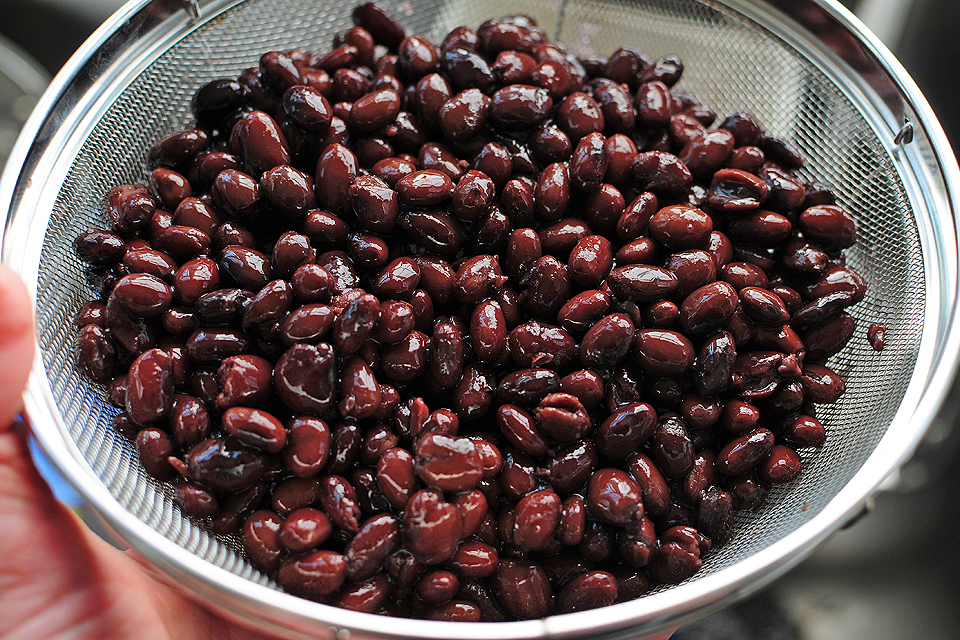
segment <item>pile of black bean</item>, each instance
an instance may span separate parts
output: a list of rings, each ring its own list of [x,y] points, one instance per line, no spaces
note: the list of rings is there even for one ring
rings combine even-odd
[[[159,139],[147,157],[149,180],[112,189],[104,202],[113,229],[89,230],[75,244],[101,297],[78,314],[78,365],[121,409],[114,426],[133,440],[145,469],[158,479],[175,483],[178,506],[219,534],[239,533],[250,561],[294,595],[367,612],[469,622],[532,618],[608,605],[693,576],[707,551],[732,539],[735,511],[759,509],[772,484],[793,482],[802,469],[797,449],[820,446],[827,435],[814,404],[836,402],[845,384],[824,362],[851,338],[855,322],[845,310],[864,296],[865,284],[841,253],[855,242],[855,224],[827,187],[795,178],[802,155],[744,113],[725,118],[674,88],[684,68],[675,56],[653,60],[627,46],[606,57],[576,57],[524,16],[454,29],[439,46],[412,35],[380,7],[362,4],[327,54],[270,51],[238,78],[213,80],[196,91],[190,128]]]

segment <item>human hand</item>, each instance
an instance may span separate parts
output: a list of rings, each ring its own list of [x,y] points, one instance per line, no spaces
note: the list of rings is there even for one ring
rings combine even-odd
[[[198,639],[265,640],[268,636],[252,632],[225,621],[155,579],[134,557],[112,547],[89,530],[69,508],[57,501],[31,461],[24,424],[15,419],[33,359],[34,338],[30,299],[19,277],[0,264],[0,550],[0,640],[43,638],[65,640],[180,640]]]
[[[71,510],[57,500],[33,463],[27,445],[27,428],[16,418],[34,357],[34,325],[29,297],[19,277],[0,264],[0,550],[0,612],[17,612],[13,615],[0,614],[0,640],[33,640],[37,638],[64,640],[266,640],[270,637],[227,622],[159,581],[132,556],[109,545],[90,530]],[[649,640],[667,640],[668,634]]]

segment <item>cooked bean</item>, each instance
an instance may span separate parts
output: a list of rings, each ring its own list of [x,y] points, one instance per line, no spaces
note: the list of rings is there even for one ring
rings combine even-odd
[[[452,558],[456,552],[460,538],[462,519],[459,509],[453,504],[444,500],[441,494],[434,490],[426,489],[415,493],[407,502],[403,511],[402,538],[404,543],[418,561],[427,565],[440,564]]]
[[[792,174],[805,160],[792,144],[741,112],[714,126],[717,112],[673,88],[684,68],[674,55],[654,60],[627,46],[607,57],[571,55],[529,17],[518,15],[455,29],[437,47],[375,4],[355,8],[355,27],[336,33],[327,52],[270,51],[237,77],[202,85],[190,105],[198,126],[161,138],[147,154],[147,185],[123,185],[109,191],[103,206],[111,227],[80,234],[75,247],[100,297],[75,314],[77,365],[125,411],[112,420],[115,430],[132,439],[145,470],[160,480],[176,480],[175,499],[184,515],[209,518],[214,534],[238,534],[251,563],[293,594],[361,612],[400,615],[446,620],[500,621],[601,607],[692,576],[709,550],[732,539],[734,511],[759,508],[773,484],[792,482],[801,471],[799,448],[823,445],[828,429],[809,414],[815,403],[838,401],[843,379],[822,363],[849,342],[856,326],[849,307],[865,298],[866,283],[841,253],[856,240],[855,220],[830,189]],[[870,344],[882,343],[882,330],[870,329]]]

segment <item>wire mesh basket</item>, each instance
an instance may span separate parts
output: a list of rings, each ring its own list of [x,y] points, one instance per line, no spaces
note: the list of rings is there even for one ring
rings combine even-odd
[[[654,56],[678,54],[687,66],[679,87],[723,115],[748,110],[771,132],[795,144],[809,159],[799,176],[831,185],[840,201],[857,218],[858,242],[846,258],[870,284],[865,300],[853,309],[858,333],[830,364],[847,379],[847,393],[820,415],[829,432],[826,446],[803,455],[804,472],[797,482],[775,488],[762,511],[738,514],[734,541],[708,556],[701,571],[680,585],[604,609],[523,622],[461,624],[392,619],[335,609],[286,595],[246,560],[236,539],[215,535],[177,510],[170,487],[147,476],[130,442],[110,428],[114,409],[102,389],[87,384],[73,361],[73,315],[95,295],[71,246],[75,236],[90,226],[103,226],[100,199],[112,186],[146,180],[145,153],[160,136],[180,129],[190,120],[189,99],[210,78],[236,76],[266,51],[295,48],[326,52],[334,33],[351,25],[352,4],[302,0],[215,0],[182,3],[156,0],[129,4],[101,28],[61,72],[29,122],[0,185],[5,218],[2,259],[21,273],[35,295],[40,349],[26,401],[40,445],[117,536],[199,600],[250,625],[293,638],[358,636],[437,638],[634,637],[704,615],[763,586],[794,565],[862,508],[886,476],[904,462],[919,442],[949,388],[957,363],[957,165],[935,118],[902,67],[841,6],[805,0],[529,0],[521,10],[579,53],[608,54],[627,44]],[[513,3],[490,0],[383,0],[409,30],[439,41],[453,26],[479,24],[488,18],[517,12]],[[864,335],[873,321],[887,324],[886,347],[876,353]]]

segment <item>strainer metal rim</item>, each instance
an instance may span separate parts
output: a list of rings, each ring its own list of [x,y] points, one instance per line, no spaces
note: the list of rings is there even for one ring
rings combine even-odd
[[[957,317],[958,234],[956,224],[960,171],[943,132],[918,88],[885,47],[843,7],[831,0],[809,0],[793,3],[770,0],[728,0],[722,4],[756,19],[790,23],[786,10],[815,10],[849,33],[886,75],[897,94],[891,105],[865,91],[866,105],[876,110],[876,126],[890,132],[891,153],[900,172],[922,175],[933,172],[944,186],[910,194],[923,203],[918,228],[934,255],[924,257],[925,280],[941,286],[928,291],[926,330],[908,391],[887,434],[854,478],[812,519],[770,546],[716,573],[636,601],[597,610],[533,621],[480,625],[389,619],[351,612],[307,602],[238,577],[228,571],[202,562],[120,507],[83,460],[57,410],[39,354],[24,402],[43,450],[119,537],[196,597],[228,615],[268,631],[294,637],[336,636],[339,629],[401,637],[511,638],[593,636],[613,637],[660,631],[719,607],[731,599],[749,594],[787,571],[812,551],[814,547],[861,510],[883,480],[910,456],[950,390],[960,355],[960,321]],[[77,105],[91,114],[119,88],[104,79],[112,56],[122,57],[120,33],[129,36],[141,28],[150,45],[141,50],[138,64],[146,64],[161,44],[194,27],[186,13],[175,12],[170,2],[140,0],[126,5],[95,33],[57,76],[21,134],[0,184],[0,202],[5,203],[2,260],[21,272],[36,297],[36,274],[31,272],[31,248],[39,247],[46,224],[42,214],[32,219],[32,208],[49,196],[48,170],[65,162],[59,141],[75,135],[75,131],[57,131],[57,124],[84,122],[84,113],[76,113]],[[907,146],[897,148],[891,141],[900,125],[897,99],[915,115],[911,123],[925,136],[936,166],[932,169]],[[793,38],[842,67],[844,59],[798,29]],[[214,0],[198,3],[207,19],[235,5],[241,0]],[[167,11],[147,22],[144,8],[163,5]]]

